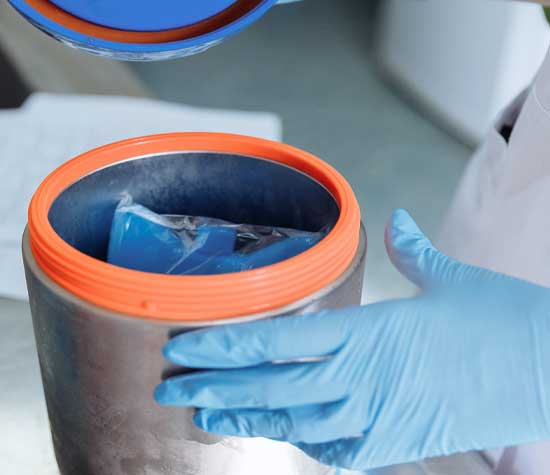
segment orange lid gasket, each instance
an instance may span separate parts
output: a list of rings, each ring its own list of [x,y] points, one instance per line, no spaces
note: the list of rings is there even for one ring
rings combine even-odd
[[[173,133],[131,139],[100,147],[72,159],[51,173],[38,188],[30,203],[28,220],[31,251],[39,266],[54,282],[75,295],[98,306],[131,316],[170,321],[209,321],[249,315],[284,307],[316,293],[342,276],[352,262],[358,247],[360,235],[360,210],[352,189],[343,177],[329,165],[309,153],[284,144],[245,136],[209,133]],[[55,232],[48,219],[49,210],[57,197],[68,187],[82,177],[106,166],[131,158],[148,155],[184,151],[207,151],[247,155],[281,163],[301,171],[325,186],[334,197],[340,207],[340,215],[334,227],[320,243],[299,255],[274,265],[239,273],[203,276],[179,276],[145,273],[115,266],[86,255],[69,245]]]
[[[240,0],[218,14],[196,24],[169,30],[148,32],[121,30],[98,25],[77,17],[59,7],[47,0],[26,0],[27,4],[49,19],[60,25],[69,29],[91,37],[115,42],[141,44],[167,43],[184,40],[215,31],[241,18],[260,4],[262,0]]]

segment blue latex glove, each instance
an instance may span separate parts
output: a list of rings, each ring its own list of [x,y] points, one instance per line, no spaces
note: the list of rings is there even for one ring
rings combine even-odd
[[[326,465],[363,470],[465,451],[518,444],[550,438],[550,290],[519,280],[451,260],[435,249],[406,212],[397,210],[388,226],[386,239],[389,255],[397,268],[424,291],[419,297],[296,317],[288,317],[198,331],[177,336],[167,344],[163,353],[173,363],[192,368],[211,369],[169,379],[157,388],[155,396],[159,404],[198,407],[194,423],[203,430],[219,434],[248,437],[259,436],[290,442]],[[295,360],[318,356],[329,356],[320,362],[299,362]]]

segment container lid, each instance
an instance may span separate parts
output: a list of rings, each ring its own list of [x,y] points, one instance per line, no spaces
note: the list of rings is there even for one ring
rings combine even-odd
[[[350,266],[358,249],[360,237],[360,210],[352,189],[343,177],[328,164],[308,153],[284,144],[245,136],[210,133],[173,133],[126,140],[98,148],[77,157],[55,170],[42,182],[32,199],[29,209],[28,223],[30,247],[37,264],[49,278],[69,292],[100,307],[134,317],[167,321],[194,322],[221,320],[266,312],[290,305],[314,294],[338,280]],[[333,229],[317,244],[299,255],[272,265],[244,272],[206,276],[187,276],[152,274],[118,267],[84,254],[64,241],[55,231],[49,221],[49,211],[56,198],[68,187],[82,177],[107,166],[136,157],[182,151],[207,151],[240,154],[280,163],[300,171],[323,185],[332,195],[338,204],[340,215]]]
[[[151,0],[51,0],[51,2],[67,12],[83,20],[99,25],[122,30],[141,31],[158,31],[179,28],[199,23],[220,13],[235,4],[242,0],[166,0],[159,1]]]
[[[73,47],[101,56],[124,60],[139,61],[151,61],[177,58],[201,52],[238,33],[256,21],[278,2],[276,0],[238,0],[231,3],[229,7],[203,20],[187,26],[155,31],[141,31],[112,28],[88,21],[71,13],[48,0],[8,0],[11,5],[28,21],[49,35]]]

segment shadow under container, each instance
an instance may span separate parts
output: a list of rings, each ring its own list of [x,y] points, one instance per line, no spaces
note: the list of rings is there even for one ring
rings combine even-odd
[[[37,190],[29,208],[29,222],[23,238],[23,254],[39,359],[57,461],[62,475],[316,475],[333,473],[289,445],[263,439],[222,438],[201,432],[192,423],[193,409],[159,407],[151,397],[163,374],[173,371],[162,358],[161,349],[172,335],[201,327],[286,316],[361,303],[366,242],[358,205],[349,184],[332,167],[306,152],[278,143],[237,135],[184,133],[137,138],[98,148],[73,159],[50,174]],[[207,276],[179,276],[152,274],[116,267],[105,262],[112,218],[117,204],[126,194],[158,213],[209,216],[230,221],[317,231],[330,225],[332,229],[319,243],[298,256],[273,265],[241,273]]]

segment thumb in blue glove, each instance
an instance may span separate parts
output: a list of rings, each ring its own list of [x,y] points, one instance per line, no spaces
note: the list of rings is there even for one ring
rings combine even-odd
[[[177,336],[167,344],[163,353],[173,364],[204,370],[166,380],[156,389],[155,398],[160,404],[197,407],[195,425],[211,433],[245,437],[265,437],[292,443],[324,464],[357,470],[363,470],[478,449],[520,444],[550,438],[550,318],[549,289],[451,260],[436,250],[405,211],[396,211],[386,231],[387,252],[396,267],[423,290],[419,297],[309,315],[274,319],[192,332]],[[299,359],[324,356],[320,361],[305,363]]]

